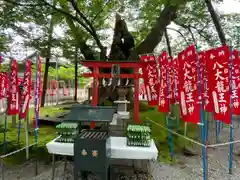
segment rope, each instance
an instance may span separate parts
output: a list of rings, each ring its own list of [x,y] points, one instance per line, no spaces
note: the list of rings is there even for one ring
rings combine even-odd
[[[220,143],[216,144],[206,145],[192,139],[180,134],[165,127],[160,124],[155,122],[147,117],[146,118],[146,119],[153,123],[169,132],[170,132],[182,138],[194,143],[198,145],[206,148],[211,147],[209,148],[216,147],[225,146],[231,144],[235,144],[240,143],[240,139],[238,140],[224,143]]]
[[[5,158],[12,155],[17,153],[21,151],[26,149],[27,148],[28,148],[37,144],[37,142],[28,146],[17,150],[7,154],[3,155],[0,156],[0,159]]]
[[[233,144],[240,143],[240,140],[235,140],[237,141],[233,141],[224,143],[220,143],[216,144],[208,145],[208,147],[216,147],[228,145]]]
[[[189,138],[178,133],[167,128],[166,128],[163,126],[153,121],[147,117],[146,118],[146,119],[159,126],[167,131],[172,133],[178,136],[183,138],[184,139],[190,140],[189,141],[194,143],[200,146],[206,147],[205,146],[205,145],[201,143]]]

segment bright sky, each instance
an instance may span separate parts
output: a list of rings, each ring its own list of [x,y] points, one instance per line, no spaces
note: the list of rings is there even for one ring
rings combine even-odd
[[[219,6],[219,10],[224,12],[225,13],[240,13],[240,1],[238,0],[225,0],[222,2],[224,3]]]

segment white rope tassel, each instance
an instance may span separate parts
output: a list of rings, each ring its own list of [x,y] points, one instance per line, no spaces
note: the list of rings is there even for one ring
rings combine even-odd
[[[126,86],[129,84],[129,79],[127,77]]]

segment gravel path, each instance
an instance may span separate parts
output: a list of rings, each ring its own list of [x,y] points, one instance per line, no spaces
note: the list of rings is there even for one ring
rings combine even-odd
[[[186,157],[180,156],[176,157],[179,163],[175,165],[167,165],[155,162],[151,162],[151,166],[152,178],[148,178],[145,174],[132,175],[128,175],[131,177],[127,177],[123,175],[114,178],[114,180],[131,180],[138,180],[136,179],[145,180],[149,179],[156,180],[203,180],[202,173],[202,163],[200,154],[193,157]],[[237,156],[237,153],[240,149],[240,144],[234,144],[233,167],[233,175],[228,175],[228,154],[229,146],[223,146],[216,148],[208,148],[208,174],[209,180],[240,180],[240,156]],[[21,168],[17,168],[13,170],[8,170],[5,176],[5,180],[12,180],[16,179],[27,180],[51,180],[51,166],[49,165],[47,166],[42,164],[39,169],[40,173],[37,177],[33,177],[35,164],[31,163],[27,167]],[[69,163],[67,173],[64,174],[63,170],[64,166],[63,163],[58,162],[58,167],[56,170],[56,180],[62,180],[64,176],[66,180],[73,180],[73,167],[71,163]],[[229,138],[229,128],[223,128],[221,130],[220,143],[227,142]],[[211,125],[209,135],[209,144],[215,144],[215,131],[213,125]],[[235,121],[234,128],[234,140],[240,139],[240,129]],[[92,180],[93,179],[97,180],[98,178],[93,175],[88,179]],[[198,146],[192,148],[195,148],[200,152],[201,148]]]

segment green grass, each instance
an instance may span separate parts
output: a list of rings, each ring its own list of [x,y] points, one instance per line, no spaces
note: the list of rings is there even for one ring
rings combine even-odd
[[[30,155],[37,158],[42,159],[48,159],[48,154],[45,146],[47,142],[51,141],[52,139],[56,137],[55,133],[55,129],[54,125],[41,125],[41,123],[38,132],[38,148],[32,147],[30,150]],[[12,121],[12,117],[8,115],[7,120],[7,131],[6,135],[7,143],[7,152],[9,153],[21,148],[25,147],[25,135],[24,128],[21,128],[20,133],[20,141],[18,145],[17,142],[17,135],[18,129],[17,127],[13,128],[11,123]],[[64,110],[71,105],[68,104],[66,105],[60,105],[52,107],[44,107],[40,109],[40,117],[54,117],[58,114],[69,110]],[[25,161],[25,150],[4,159],[5,163],[12,164],[19,164]],[[30,110],[29,108],[29,117],[30,121],[32,120],[34,116],[34,111],[32,107]],[[29,135],[29,145],[34,143],[34,135]],[[0,134],[0,143],[3,144],[4,134],[2,131]],[[0,146],[0,152],[2,155],[3,151],[3,146],[4,145]],[[2,121],[3,123],[4,117],[5,116],[1,116]],[[18,119],[17,122],[18,124]]]
[[[165,127],[166,126],[165,124],[164,115],[163,113],[159,113],[156,108],[155,108],[142,112],[140,112],[140,120],[144,123],[148,122],[149,123],[146,119],[146,117],[157,123],[157,124],[153,123],[151,123],[152,129],[152,136],[156,144],[159,151],[159,160],[166,163],[173,163],[176,161],[171,161],[169,150],[168,141],[168,136],[169,132],[157,125],[158,123],[159,124]],[[178,136],[173,134],[173,152],[176,153],[182,153],[182,149],[186,147],[190,147],[191,144],[186,140]],[[195,125],[193,125],[189,124],[188,127],[187,136],[191,138],[195,138],[196,136],[197,131],[196,130]],[[178,129],[180,134],[184,134],[184,125],[183,121],[179,121],[179,125]],[[174,123],[173,126],[173,130],[176,131],[176,123]],[[178,115],[178,108],[176,107],[175,111]]]

